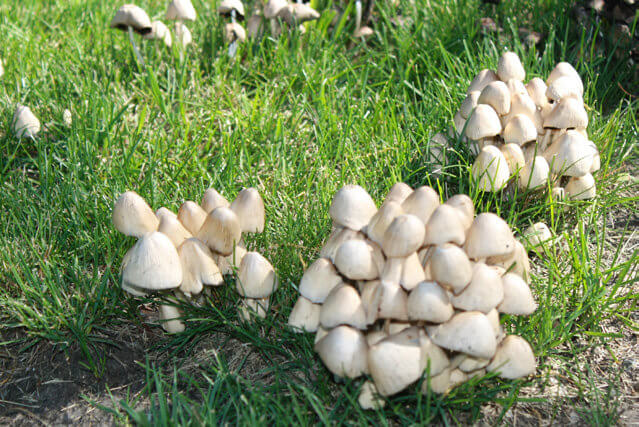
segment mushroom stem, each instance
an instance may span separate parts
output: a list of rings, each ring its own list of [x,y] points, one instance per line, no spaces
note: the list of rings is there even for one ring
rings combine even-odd
[[[362,4],[361,0],[356,0],[355,2],[356,16],[356,26],[355,30],[356,32],[360,29],[361,25],[362,11]]]
[[[145,66],[145,62],[135,42],[132,26],[128,26],[127,28],[130,42],[132,46],[137,59],[142,65],[143,66]]]
[[[229,45],[228,52],[229,57],[233,59],[237,52],[238,44],[237,39],[232,41]],[[234,23],[236,22],[236,10],[232,9],[230,14],[231,18],[231,22]]]

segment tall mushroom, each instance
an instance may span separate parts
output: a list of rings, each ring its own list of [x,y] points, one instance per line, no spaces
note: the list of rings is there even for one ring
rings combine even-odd
[[[143,36],[151,32],[152,30],[152,24],[149,17],[145,11],[136,5],[130,4],[126,4],[119,8],[111,22],[110,27],[129,32],[128,33],[130,42],[132,46],[138,61],[143,65],[146,65],[135,42],[133,32],[135,32]]]
[[[195,21],[197,14],[190,0],[172,0],[168,7],[165,15],[166,19],[175,21],[174,29],[176,36],[182,47],[186,47],[191,42],[192,38],[190,31],[183,21]]]
[[[226,17],[230,17],[231,21],[231,24],[235,24],[239,21],[243,20],[245,15],[244,6],[240,0],[222,0],[217,10],[219,14]],[[237,52],[238,44],[241,41],[235,25],[232,25],[229,29],[225,29],[236,36],[229,44],[228,53],[229,57],[233,58]],[[243,38],[245,40],[245,32]]]

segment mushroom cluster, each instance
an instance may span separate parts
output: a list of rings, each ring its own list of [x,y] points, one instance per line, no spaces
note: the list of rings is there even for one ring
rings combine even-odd
[[[253,314],[264,318],[268,309],[270,295],[277,289],[277,279],[273,266],[260,253],[246,250],[241,233],[261,233],[264,228],[265,214],[263,200],[255,188],[245,188],[238,194],[232,204],[214,189],[207,189],[200,204],[190,201],[184,202],[176,214],[163,207],[154,212],[142,197],[132,191],[124,192],[115,203],[111,219],[116,229],[125,235],[138,238],[137,242],[123,257],[121,271],[121,285],[124,290],[136,296],[142,296],[152,292],[161,292],[170,299],[176,298],[185,301],[193,301],[201,294],[210,292],[210,287],[223,286],[225,276],[234,274],[237,292],[243,297],[239,310],[241,317],[248,320]],[[175,304],[170,302],[160,306],[160,316],[164,329],[171,333],[184,331],[184,323],[179,319],[180,314]]]
[[[356,185],[347,185],[336,193],[329,211],[334,227],[317,260],[306,269],[299,286],[300,295],[290,315],[288,324],[298,331],[315,332],[315,349],[328,370],[340,377],[356,378],[368,374],[372,379],[363,385],[359,400],[362,407],[371,408],[384,404],[376,394],[387,396],[400,392],[426,374],[423,389],[442,393],[474,376],[483,376],[488,370],[509,379],[527,376],[536,370],[536,361],[531,347],[523,338],[514,335],[506,336],[500,324],[500,314],[529,315],[537,308],[528,284],[530,266],[524,246],[515,239],[507,223],[492,212],[475,215],[472,199],[464,195],[455,195],[442,204],[435,190],[426,186],[414,190],[404,183],[397,183],[390,191],[379,210],[366,190]]]
[[[531,79],[524,85],[526,72],[518,56],[512,52],[505,52],[499,59],[497,70],[484,69],[474,78],[454,119],[456,133],[466,136],[472,153],[477,155],[472,167],[472,176],[482,191],[500,191],[516,180],[521,189],[536,189],[546,187],[549,179],[555,198],[590,199],[596,195],[595,182],[592,174],[600,168],[599,152],[594,142],[590,141],[586,130],[588,118],[583,99],[584,86],[578,73],[570,64],[563,62],[557,64],[545,81],[537,77]],[[441,144],[442,134],[435,139]]]
[[[250,37],[256,38],[262,35],[266,20],[270,22],[270,30],[273,37],[279,37],[282,32],[282,23],[286,24],[290,29],[298,28],[301,33],[305,32],[304,22],[310,21],[318,19],[321,15],[316,10],[309,5],[300,1],[294,2],[290,2],[286,0],[269,0],[263,7],[261,12],[258,8],[251,17],[248,24]]]

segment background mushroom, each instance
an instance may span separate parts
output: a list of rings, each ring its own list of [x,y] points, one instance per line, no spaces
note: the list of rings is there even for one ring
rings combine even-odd
[[[14,113],[12,121],[12,127],[15,134],[18,139],[25,138],[35,138],[39,132],[41,127],[40,122],[28,107],[22,105],[18,105]]]
[[[126,4],[119,8],[111,22],[110,26],[117,29],[128,32],[130,42],[138,60],[143,65],[145,65],[144,60],[135,42],[133,33],[135,32],[143,36],[151,32],[152,30],[152,25],[149,17],[145,11],[136,5],[130,4]]]
[[[237,26],[241,26],[237,21],[243,20],[245,15],[243,3],[239,0],[222,0],[217,10],[219,14],[226,17],[230,17],[232,25],[227,29],[225,29],[225,34],[230,42],[228,52],[229,57],[233,58],[237,52],[238,44],[245,39],[245,33],[242,27],[242,31],[237,30]]]

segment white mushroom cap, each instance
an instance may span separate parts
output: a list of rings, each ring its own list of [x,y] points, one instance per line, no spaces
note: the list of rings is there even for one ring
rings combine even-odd
[[[373,280],[375,281],[358,282],[360,288],[362,305],[366,314],[366,325],[372,325],[377,320],[382,289],[379,280]]]
[[[300,296],[294,306],[289,317],[288,324],[298,332],[316,332],[319,325],[320,312],[322,307],[320,304],[315,304],[302,296]]]
[[[319,325],[318,328],[314,338],[314,344],[316,344],[323,338],[328,334],[329,330],[328,330],[320,326]]]
[[[226,43],[231,43],[235,41],[242,42],[246,41],[247,35],[246,37],[246,32],[244,28],[240,23],[236,22],[225,23],[223,36]]]
[[[489,319],[483,313],[477,312],[463,312],[453,316],[448,322],[435,326],[430,326],[426,327],[426,331],[434,343],[449,350],[462,352],[475,357],[484,358],[492,358],[495,353],[496,347],[496,342],[493,328]]]
[[[171,33],[167,26],[163,22],[159,21],[152,21],[152,30],[148,33],[142,37],[146,39],[157,40],[162,40],[167,47],[172,47],[172,38]]]
[[[418,284],[426,279],[425,273],[417,253],[415,251],[414,253],[405,258],[403,262],[400,284],[405,290],[409,291],[415,288]]]
[[[270,301],[269,298],[256,299],[248,298],[244,298],[240,300],[240,305],[238,310],[238,314],[239,318],[243,320],[248,322],[252,320],[254,316],[261,318],[265,318],[270,305]]]
[[[453,118],[454,127],[456,132],[461,135],[464,130],[464,128],[466,124],[466,120],[461,114],[461,112],[457,111],[459,112],[456,112]]]
[[[255,233],[260,233],[264,230],[265,214],[264,203],[258,191],[254,188],[244,188],[237,196],[235,200],[231,203],[230,207],[236,214],[240,222],[242,232]]]
[[[496,81],[489,84],[482,90],[478,99],[478,104],[486,104],[492,107],[498,115],[505,115],[510,112],[511,102],[511,94],[505,83],[501,81]]]
[[[502,129],[501,123],[497,112],[489,105],[483,104],[479,104],[473,111],[468,120],[466,127],[466,136],[472,140],[477,140],[498,135]]]
[[[466,98],[462,101],[459,112],[462,118],[468,119],[471,114],[473,109],[478,105],[478,101],[481,93],[480,91],[472,91],[467,94]]]
[[[196,203],[192,201],[186,201],[180,207],[177,215],[178,219],[191,234],[197,235],[207,217],[207,213]]]
[[[401,205],[405,200],[409,196],[413,193],[413,189],[407,184],[402,182],[398,182],[393,185],[386,196],[383,204],[393,201]],[[445,140],[446,145],[448,140]],[[434,139],[438,136],[436,135],[433,139]],[[438,140],[440,143],[442,142]]]
[[[550,86],[554,81],[563,76],[571,77],[574,80],[578,81],[581,85],[581,89],[580,93],[583,94],[583,84],[580,77],[578,73],[569,63],[565,62],[559,62],[551,72],[548,77],[546,81],[546,85]]]
[[[523,93],[516,93],[512,95],[510,112],[506,115],[501,117],[501,121],[504,126],[516,115],[522,114],[528,117],[536,125],[535,119],[538,112],[536,105],[530,96],[529,96],[524,87]],[[540,117],[539,129],[543,129],[542,122],[543,121]]]
[[[454,207],[457,211],[459,215],[465,230],[469,229],[473,221],[475,215],[474,208],[474,204],[472,200],[467,195],[463,194],[458,194],[449,198],[444,204]]]
[[[592,152],[589,148],[587,140],[578,132],[569,130],[564,134],[555,142],[551,146],[544,154],[544,156],[550,165],[553,173],[569,176],[582,176],[589,173],[593,161]]]
[[[363,240],[365,236],[360,232],[352,230],[348,228],[340,227],[336,227],[331,233],[320,252],[320,257],[327,258],[334,262],[336,253],[340,246],[345,242],[349,240]]]
[[[125,4],[119,8],[111,22],[110,27],[125,31],[130,27],[136,32],[143,35],[152,31],[152,25],[150,19],[146,12],[138,6],[131,4]]]
[[[333,329],[315,344],[315,349],[326,366],[332,373],[341,377],[356,378],[363,374],[368,372],[368,367],[367,358],[368,348],[365,337],[361,331],[347,326],[340,326]]]
[[[503,138],[506,143],[514,143],[519,145],[523,145],[528,142],[536,140],[537,136],[537,132],[536,127],[532,120],[527,116],[523,114],[517,114],[510,119],[506,125],[502,134]]]
[[[331,291],[321,307],[319,318],[321,326],[325,328],[333,328],[340,325],[348,325],[360,329],[366,329],[367,324],[366,319],[366,313],[360,297],[356,289],[351,286],[342,284],[336,287]]]
[[[571,177],[565,188],[566,195],[573,200],[585,200],[594,198],[596,195],[596,186],[594,177],[589,173],[581,177]]]
[[[524,167],[520,170],[519,177],[519,184],[520,188],[525,189],[525,188],[534,189],[545,185],[548,179],[550,172],[550,168],[544,157],[540,156],[536,156],[531,162],[526,163]]]
[[[574,97],[581,98],[583,94],[583,85],[580,79],[573,76],[560,76],[547,86],[546,94],[547,98],[556,101],[560,101],[564,98],[569,97]]]
[[[179,44],[182,48],[186,48],[190,44],[192,43],[192,36],[191,32],[185,24],[179,21],[178,21],[174,28],[176,38]]]
[[[526,282],[518,274],[510,273],[506,273],[501,279],[503,287],[503,292],[504,298],[497,308],[500,312],[513,315],[527,315],[531,314],[536,310],[537,306],[530,289]]]
[[[380,294],[379,305],[377,311],[377,319],[391,319],[403,321],[408,320],[407,309],[407,294],[399,284],[391,281],[382,280],[378,286],[380,290]]]
[[[477,260],[485,258],[510,254],[514,251],[516,241],[508,224],[498,216],[492,213],[482,213],[476,217],[470,229],[466,240],[465,249],[469,258]]]
[[[288,3],[286,0],[269,0],[264,7],[263,11],[265,19],[272,19],[276,17],[282,8],[286,7]]]
[[[365,381],[362,386],[360,393],[358,397],[358,402],[361,408],[366,410],[371,409],[380,409],[384,407],[386,403],[382,398],[378,396],[379,393],[373,381]]]
[[[185,329],[185,323],[181,320],[182,314],[176,306],[168,304],[162,304],[158,306],[159,312],[159,317],[161,324],[162,328],[168,333],[173,334],[183,332]]]
[[[536,361],[532,349],[526,340],[516,335],[510,335],[503,340],[498,347],[494,357],[486,370],[493,372],[498,372],[500,377],[508,379],[515,379],[527,376],[534,373],[536,368]]]
[[[548,100],[545,94],[546,94],[547,87],[545,83],[542,79],[536,77],[531,79],[526,86],[527,91],[529,95],[537,107],[541,107],[547,104]]]
[[[485,87],[487,85],[492,82],[499,80],[497,74],[492,70],[484,69],[479,72],[471,82],[467,91],[467,93],[474,91],[482,91]]]
[[[191,233],[185,228],[175,215],[162,212],[158,217],[157,213],[156,215],[160,220],[157,231],[158,231],[166,235],[170,238],[176,248],[180,246],[186,239],[193,237]]]
[[[518,55],[513,52],[506,52],[501,55],[498,63],[497,74],[500,80],[505,81],[512,79],[523,81],[525,78],[525,70]]]
[[[112,221],[116,229],[125,235],[139,238],[152,231],[156,231],[159,225],[159,221],[145,200],[136,193],[131,190],[121,194],[114,206],[112,214]]]
[[[465,373],[476,371],[485,367],[490,363],[490,359],[478,358],[472,357],[463,353],[458,353],[451,361],[451,367],[456,368]]]
[[[348,240],[338,247],[335,257],[334,262],[337,269],[343,275],[352,280],[372,280],[378,277],[379,273],[377,266],[374,260],[372,247],[363,240]]]
[[[470,284],[458,295],[451,296],[451,303],[455,308],[470,311],[479,311],[487,313],[501,303],[504,297],[502,282],[501,278],[496,269],[490,267],[482,263],[478,263],[474,265],[472,278]]]
[[[335,195],[329,210],[329,213],[335,224],[358,231],[368,224],[375,213],[377,209],[373,200],[367,192],[360,185],[346,185],[339,190]]]
[[[232,10],[235,10],[239,18],[244,17],[245,15],[244,7],[241,0],[222,0],[218,6],[217,10],[220,15],[226,16],[230,15]]]
[[[537,222],[526,229],[524,233],[524,237],[528,242],[531,246],[537,246],[552,239],[552,234],[550,230],[546,224],[542,222]]]
[[[238,271],[242,260],[247,251],[243,246],[236,245],[231,254],[226,256],[220,255],[216,256],[217,261],[218,265],[223,275],[232,274]]]
[[[419,218],[425,224],[427,223],[430,217],[439,204],[439,196],[431,187],[425,186],[421,186],[414,191],[402,202],[402,208],[406,214],[410,214]]]
[[[572,97],[562,98],[561,102],[555,103],[549,113],[544,119],[543,126],[547,128],[567,129],[572,128],[586,128],[588,124],[588,116],[582,102],[576,98]]]
[[[566,200],[565,189],[562,187],[553,187],[551,191],[551,196],[554,201],[562,201]]]
[[[518,274],[527,281],[530,273],[530,266],[526,249],[524,247],[519,241],[515,240],[514,251],[509,254],[495,257],[489,257],[486,262],[490,265],[501,267],[505,270]]]
[[[230,204],[227,199],[222,196],[218,191],[212,188],[210,188],[205,191],[201,202],[201,206],[207,214],[209,213],[218,207],[230,207]]]
[[[168,20],[174,20],[185,21],[183,20],[194,21],[196,18],[196,12],[192,4],[191,0],[172,0],[169,4],[166,13],[165,18]]]
[[[442,285],[451,288],[455,293],[459,293],[469,284],[472,277],[472,270],[471,265],[464,251],[458,247],[452,244],[443,244],[445,245],[436,246],[431,256],[429,262],[430,271],[433,279]]]
[[[285,7],[280,9],[276,17],[278,17],[291,26],[299,25],[307,21],[319,19],[320,15],[317,11],[307,4],[301,3],[290,3]]]
[[[424,246],[431,245],[437,245],[445,243],[454,243],[461,246],[465,240],[465,232],[466,228],[460,213],[456,208],[448,204],[442,204],[436,208],[425,227],[425,233],[423,243]]]
[[[508,163],[502,153],[496,146],[488,145],[483,147],[472,166],[471,170],[473,178],[476,182],[479,189],[483,191],[499,191],[507,184],[510,174]]]
[[[135,296],[146,296],[150,293],[146,289],[138,287],[133,284],[127,282],[123,277],[123,272],[126,267],[129,263],[133,255],[135,246],[133,246],[127,251],[123,257],[120,267],[121,286],[124,291],[131,294]]]
[[[247,252],[242,259],[240,266],[236,283],[236,289],[241,296],[252,298],[268,298],[277,288],[278,284],[276,275],[273,267],[267,259],[257,252]]]
[[[525,159],[524,154],[522,150],[519,145],[513,143],[509,143],[502,146],[500,150],[504,156],[506,160],[509,169],[511,173],[515,173],[525,167]]]
[[[416,216],[408,214],[404,214],[396,217],[384,233],[382,248],[385,254],[390,257],[405,257],[418,250],[421,246],[424,240],[425,228],[424,223]]]
[[[508,79],[510,80],[504,81],[509,90],[511,94],[511,98],[513,99],[517,96],[524,96],[527,98],[529,98],[526,88],[522,81],[515,79]]]
[[[35,138],[39,132],[41,126],[39,121],[37,118],[28,107],[18,104],[13,116],[12,123],[13,131],[18,138]]]
[[[152,290],[152,291],[176,288],[182,283],[183,274],[180,259],[176,249],[170,239],[162,233],[156,232],[150,232],[140,238],[132,248],[127,263],[123,269],[122,280],[138,288]]]
[[[500,317],[499,313],[497,309],[494,309],[487,313],[486,316],[490,322],[495,338],[495,339],[498,344],[504,339],[505,335],[503,328],[500,322]]]
[[[366,228],[366,233],[371,240],[381,245],[383,241],[384,234],[390,225],[396,217],[403,214],[404,212],[401,206],[398,202],[390,200],[384,203],[371,219]]]
[[[408,297],[407,304],[407,310],[409,319],[414,320],[420,320],[435,323],[442,323],[447,321],[453,316],[454,311],[447,294],[436,282],[428,281],[424,281],[411,291]]]
[[[197,239],[193,238],[189,238],[182,243],[178,249],[178,253],[181,262],[183,274],[183,279],[179,290],[187,296],[201,294],[204,285],[213,286],[219,286],[225,283],[219,268],[215,262],[209,248]]]
[[[304,273],[300,282],[299,290],[300,294],[314,303],[323,303],[330,292],[338,285],[343,282],[332,263],[327,258],[319,258],[308,267]]]
[[[237,216],[230,208],[218,207],[207,215],[205,220],[196,236],[211,248],[215,252],[226,256],[231,254],[236,244],[240,241],[241,235],[241,228],[239,220]]]

